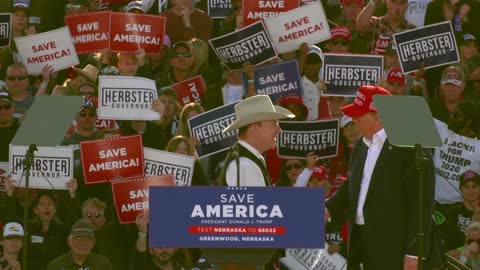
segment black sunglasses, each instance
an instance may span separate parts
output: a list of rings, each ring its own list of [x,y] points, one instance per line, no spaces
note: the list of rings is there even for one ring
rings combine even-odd
[[[10,110],[12,108],[12,104],[7,104],[5,105],[0,105],[0,110],[3,110],[1,109],[6,110]]]
[[[175,53],[173,54],[173,58],[181,58],[179,57],[187,58],[192,57],[192,54],[189,52],[185,52],[181,53]]]
[[[287,171],[290,170],[295,169],[299,169],[303,167],[303,165],[299,164],[289,164],[291,165],[286,165],[286,169]]]
[[[339,39],[332,41],[332,44],[335,45],[339,45],[339,44],[343,46],[347,46],[348,44],[349,43],[345,40],[341,39]]]
[[[28,77],[27,76],[21,75],[19,76],[8,76],[7,79],[11,81],[18,80],[24,80]]]
[[[89,112],[91,113],[87,113],[83,111],[79,113],[79,116],[84,117],[88,117],[86,116],[90,117],[94,117],[96,116],[96,112],[94,111]]]
[[[102,214],[98,213],[92,214],[93,213],[88,213],[87,216],[88,218],[92,218],[93,217],[98,218],[102,217]]]
[[[475,239],[477,240],[472,239],[468,239],[467,241],[467,245],[469,245],[474,242],[478,243],[476,244],[480,246],[480,239]]]

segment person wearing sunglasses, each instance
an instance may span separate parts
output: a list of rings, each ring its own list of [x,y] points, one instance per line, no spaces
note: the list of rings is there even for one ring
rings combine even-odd
[[[17,63],[8,67],[6,71],[6,75],[5,79],[6,87],[11,94],[15,107],[14,117],[21,121],[28,111],[32,105],[35,99],[29,91],[29,86],[30,86],[28,74],[26,68],[21,63]]]
[[[158,88],[169,86],[175,83],[183,81],[193,77],[193,70],[195,59],[194,61],[192,43],[188,42],[181,41],[174,44],[171,49],[169,57],[170,71],[160,77],[157,83]]]
[[[480,269],[480,222],[472,222],[465,232],[466,238],[465,247],[460,258],[460,260],[464,265],[468,266],[472,269]]]
[[[342,54],[346,54],[350,52],[350,39],[351,33],[349,29],[347,27],[343,26],[338,26],[331,29],[331,38],[327,44],[327,47],[330,53]]]
[[[15,106],[10,92],[4,88],[0,90],[0,162],[8,162],[9,158],[9,145],[11,141],[15,135],[19,127],[19,123],[18,119],[14,119],[13,116],[15,110]]]

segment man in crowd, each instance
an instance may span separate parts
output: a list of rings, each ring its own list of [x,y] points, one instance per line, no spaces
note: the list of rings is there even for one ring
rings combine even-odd
[[[18,119],[14,119],[13,116],[15,109],[15,107],[12,96],[10,92],[3,88],[4,89],[0,89],[0,162],[8,162],[9,156],[8,158],[9,150],[9,145],[16,133],[19,127]]]
[[[357,141],[351,157],[348,180],[326,201],[326,221],[331,216],[332,221],[341,218],[344,213],[348,211],[349,233],[349,242],[348,269],[368,269],[416,269],[417,261],[416,238],[418,226],[418,172],[414,164],[415,152],[410,148],[402,148],[394,146],[389,142],[373,101],[373,95],[391,95],[388,91],[378,86],[361,86],[358,91],[354,102],[341,108],[345,115],[352,117],[360,133],[363,137]],[[430,243],[431,217],[433,212],[434,188],[434,173],[433,162],[427,151],[425,151],[424,186],[424,223],[425,243]],[[427,262],[426,269],[433,269],[435,263],[426,251],[435,251],[427,248],[422,253],[431,260]]]
[[[91,224],[84,220],[78,220],[72,227],[71,232],[67,239],[70,250],[69,252],[55,259],[48,265],[47,270],[79,269],[93,269],[112,270],[113,268],[111,264],[106,257],[92,252],[92,250],[96,242],[95,233]]]
[[[375,7],[379,0],[371,0],[363,9],[358,16],[356,28],[360,33],[366,33],[368,32],[372,34],[372,39],[370,44],[370,48],[373,49],[380,35],[388,33],[393,34],[406,30],[416,28],[413,24],[409,23],[405,18],[405,13],[408,7],[408,0],[385,0],[387,8],[387,12],[384,16],[378,17],[372,17]]]
[[[160,14],[166,18],[166,33],[170,38],[172,43],[176,43],[180,41],[187,41],[193,38],[198,38],[207,42],[211,38],[213,29],[213,20],[209,15],[193,6],[193,0],[172,0],[172,9],[166,11]]]
[[[29,83],[29,79],[27,71],[25,67],[22,64],[18,63],[12,65],[7,68],[5,80],[7,89],[12,95],[13,100],[15,107],[14,117],[21,121],[28,111],[32,105],[35,99],[32,95],[33,94],[28,92]]]
[[[466,241],[464,250],[459,260],[464,264],[468,266],[472,269],[480,269],[480,222],[472,222],[465,232],[466,237]]]
[[[22,249],[23,245],[23,241],[24,233],[23,226],[15,222],[11,222],[4,225],[3,230],[2,238],[0,241],[0,245],[2,246],[2,250],[0,258],[0,269],[13,270],[21,270],[21,263],[22,259],[20,253]]]

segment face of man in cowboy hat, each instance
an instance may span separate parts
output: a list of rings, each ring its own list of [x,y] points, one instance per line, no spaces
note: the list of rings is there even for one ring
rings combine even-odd
[[[269,96],[265,95],[257,95],[241,101],[235,107],[236,120],[226,128],[223,132],[240,129],[239,138],[246,141],[261,152],[268,150],[276,146],[276,137],[280,134],[281,130],[278,123],[278,119],[293,118],[296,116],[286,109],[272,104]]]

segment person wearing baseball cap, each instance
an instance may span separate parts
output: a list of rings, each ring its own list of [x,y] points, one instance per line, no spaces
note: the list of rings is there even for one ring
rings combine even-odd
[[[23,247],[23,243],[24,231],[22,225],[16,222],[8,222],[3,227],[3,231],[2,236],[0,239],[0,246],[3,248],[0,248],[0,269],[21,269],[20,259],[20,253]]]
[[[0,162],[8,162],[9,158],[8,156],[9,150],[9,145],[11,141],[15,135],[19,127],[19,120],[13,117],[15,109],[15,107],[11,93],[6,89],[3,86],[0,90],[0,137],[2,138],[0,141]]]
[[[72,265],[76,267],[75,269],[99,269],[112,270],[113,268],[109,260],[103,256],[92,252],[96,242],[93,226],[87,220],[78,220],[71,228],[71,232],[67,237],[68,245],[70,248],[69,252],[56,258],[47,266],[47,270],[72,269]]]
[[[354,102],[341,108],[343,113],[353,119],[362,138],[357,141],[351,156],[348,179],[326,202],[326,220],[339,218],[348,211],[348,221],[350,225],[349,242],[348,269],[357,269],[362,264],[368,269],[414,269],[418,262],[417,253],[418,204],[414,203],[418,201],[419,192],[418,187],[418,171],[415,166],[415,151],[411,148],[402,148],[392,145],[388,139],[373,99],[376,95],[391,96],[389,92],[382,87],[366,85],[359,87]],[[433,160],[429,151],[424,151],[424,199],[425,205],[423,220],[426,243],[430,243],[431,231],[431,217],[433,213],[435,176]],[[438,262],[427,251],[436,251],[427,244],[423,254],[430,259],[424,269],[434,269]]]
[[[406,77],[400,69],[396,68],[391,68],[393,69],[388,70],[386,74],[385,83],[385,87],[391,94],[392,95],[403,95],[405,94],[406,86]]]
[[[354,53],[369,53],[369,41],[370,41],[368,37],[359,35],[356,29],[356,20],[360,12],[363,8],[364,4],[364,0],[341,0],[340,2],[341,14],[336,18],[334,22],[336,25],[343,26],[349,29],[351,33],[350,38],[350,45],[351,43],[350,51]]]
[[[453,117],[453,113],[458,104],[463,100],[463,95],[465,87],[465,77],[464,73],[461,68],[454,66],[449,66],[443,70],[441,77],[440,83],[440,87],[438,95],[429,102],[429,106],[433,117],[447,124]]]
[[[338,26],[331,29],[331,36],[330,40],[327,44],[327,47],[330,53],[334,53],[343,54],[349,53],[350,49],[350,41],[351,33],[349,29],[347,27],[343,26]]]

